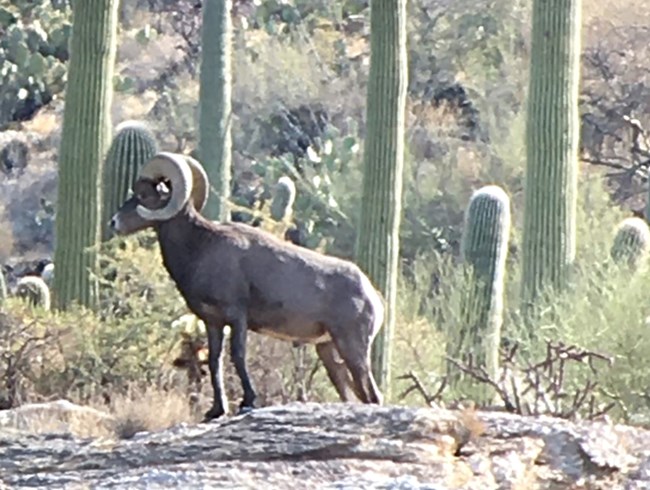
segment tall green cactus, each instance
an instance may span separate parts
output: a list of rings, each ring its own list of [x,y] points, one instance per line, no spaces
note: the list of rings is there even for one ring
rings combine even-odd
[[[115,135],[109,148],[103,169],[102,188],[102,213],[101,224],[103,242],[113,236],[109,224],[111,217],[126,198],[137,176],[139,169],[143,164],[157,153],[158,147],[155,137],[148,127],[144,123],[137,121],[127,121],[117,126]]]
[[[202,49],[200,73],[199,100],[199,160],[205,167],[212,190],[218,194],[208,201],[204,212],[207,218],[218,220],[226,220],[228,216],[228,208],[227,203],[230,197],[231,163],[231,120],[232,116],[231,105],[232,81],[231,59],[232,47],[232,25],[231,14],[232,0],[204,0],[202,22]]]
[[[545,288],[560,289],[566,282],[568,273],[575,256],[579,119],[578,112],[581,11],[581,0],[533,0],[532,35],[527,121],[527,155],[523,241],[523,262],[522,295],[524,310],[533,304]]]
[[[271,204],[270,213],[272,218],[277,221],[283,221],[289,218],[292,212],[292,208],[296,197],[296,188],[294,182],[288,176],[282,176],[275,185],[275,190]]]
[[[469,282],[463,296],[462,313],[462,322],[459,334],[459,342],[455,345],[456,351],[449,353],[455,357],[460,353],[471,352],[477,365],[484,367],[493,379],[497,379],[499,366],[498,358],[504,299],[505,270],[511,221],[510,200],[506,193],[501,187],[492,185],[477,190],[472,196],[466,211],[462,242],[462,256],[467,268]]]
[[[615,263],[628,266],[632,270],[636,270],[642,266],[647,259],[650,251],[650,230],[647,224],[643,219],[636,217],[625,218],[618,226],[611,249],[610,254]]]
[[[407,84],[406,17],[406,0],[374,0],[371,4],[371,44],[370,67],[367,94],[367,132],[364,149],[362,205],[356,247],[357,262],[385,298],[387,310],[384,325],[375,339],[372,352],[372,369],[378,384],[387,397],[389,390],[392,333],[395,319],[397,280],[399,269],[399,231],[401,214],[406,90]]]
[[[75,302],[88,307],[96,306],[98,285],[93,275],[98,273],[98,260],[96,249],[100,240],[100,191],[101,169],[110,134],[110,111],[113,94],[113,77],[116,49],[118,0],[85,0],[74,2],[73,24],[59,161],[58,196],[56,214],[56,242],[54,260],[56,267],[53,286],[55,307],[65,309]]]

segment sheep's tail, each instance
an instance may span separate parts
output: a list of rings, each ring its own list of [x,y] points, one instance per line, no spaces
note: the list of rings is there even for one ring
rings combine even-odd
[[[372,342],[384,323],[385,315],[385,302],[381,294],[372,284],[368,277],[364,273],[361,276],[361,281],[362,289],[369,302],[370,307],[372,312],[373,322],[371,329],[369,333],[370,341]]]

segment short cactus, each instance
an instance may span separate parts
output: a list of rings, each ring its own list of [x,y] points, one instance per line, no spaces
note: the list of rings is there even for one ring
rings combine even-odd
[[[498,372],[498,354],[502,319],[505,270],[511,221],[510,200],[504,189],[491,184],[480,189],[472,195],[466,212],[462,243],[462,255],[469,274],[469,283],[463,298],[462,313],[462,324],[460,328],[460,341],[457,346],[461,353],[472,351],[475,364],[486,368],[487,372],[496,380]]]
[[[45,310],[50,310],[50,289],[42,278],[38,276],[24,276],[18,280],[16,287],[16,296],[28,302],[29,306],[41,308]]]
[[[283,176],[278,181],[275,187],[275,191],[271,205],[270,212],[273,219],[280,222],[290,218],[292,213],[292,209],[296,196],[296,188],[294,183],[288,176]]]
[[[611,249],[610,254],[614,262],[620,264],[625,264],[632,269],[636,269],[641,266],[646,259],[650,250],[650,230],[647,224],[643,219],[636,217],[625,218],[618,226],[616,234]]]
[[[158,152],[158,145],[153,134],[144,123],[136,121],[127,121],[117,126],[115,136],[108,151],[103,170],[102,189],[102,240],[108,240],[112,235],[109,225],[110,218],[127,197],[132,185],[136,178],[140,167]]]

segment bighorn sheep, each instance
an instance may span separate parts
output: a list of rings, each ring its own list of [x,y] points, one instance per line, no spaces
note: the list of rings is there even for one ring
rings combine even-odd
[[[242,223],[222,223],[210,221],[200,214],[207,200],[208,179],[201,165],[190,157],[163,152],[150,159],[141,169],[131,197],[127,199],[112,218],[110,226],[117,234],[128,235],[150,227],[156,231],[165,267],[191,311],[204,321],[207,331],[210,375],[213,389],[213,405],[205,414],[206,421],[224,415],[228,409],[223,388],[222,353],[225,326],[230,325],[230,349],[232,360],[243,389],[243,398],[239,407],[240,414],[253,408],[256,395],[246,365],[246,340],[248,330],[286,340],[313,343],[342,401],[351,401],[354,394],[364,403],[382,404],[382,397],[370,369],[370,351],[373,339],[383,323],[384,309],[382,297],[356,264],[294,245],[264,231]]]

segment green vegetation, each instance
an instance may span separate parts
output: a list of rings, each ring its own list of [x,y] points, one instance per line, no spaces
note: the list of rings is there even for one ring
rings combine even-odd
[[[204,212],[207,217],[216,220],[226,220],[229,215],[227,204],[230,196],[232,145],[231,131],[232,121],[232,68],[232,21],[230,13],[232,6],[231,0],[207,0],[203,3],[201,37],[201,57],[199,99],[199,159],[206,169],[210,184],[215,194],[208,201]]]
[[[472,194],[491,182],[509,195],[512,217],[504,280],[499,369],[489,376],[503,377],[503,384],[525,386],[526,370],[564,348],[562,355],[550,358],[554,374],[540,373],[542,381],[523,398],[539,391],[552,400],[551,409],[538,405],[537,411],[587,418],[608,407],[613,420],[650,425],[647,388],[650,384],[650,308],[644,295],[650,271],[634,260],[645,256],[645,227],[622,227],[642,207],[647,188],[643,153],[633,154],[632,118],[648,129],[650,108],[638,91],[650,87],[645,47],[650,45],[650,33],[635,27],[643,13],[637,0],[624,0],[625,8],[594,1],[585,10],[581,100],[582,126],[574,241],[575,255],[561,295],[537,296],[537,317],[528,321],[521,308],[527,257],[526,225],[548,223],[561,214],[540,200],[534,206],[547,221],[525,221],[527,139],[528,76],[544,72],[538,65],[530,70],[530,4],[519,0],[436,2],[414,0],[407,4],[408,80],[405,108],[404,172],[397,281],[392,337],[387,402],[421,405],[433,402],[482,404],[486,393],[498,405],[502,395],[477,379],[468,358],[459,354],[460,368],[446,358],[461,342],[463,320],[471,309],[466,270],[472,238],[463,226]],[[370,47],[367,1],[283,2],[261,0],[233,16],[232,183],[229,208],[245,221],[254,222],[283,236],[286,226],[295,226],[305,246],[352,259],[371,218],[360,209],[390,195],[366,192],[363,175],[365,164],[383,162],[386,152],[373,159],[373,111],[388,100],[367,100]],[[95,311],[72,305],[64,311],[42,311],[12,297],[19,274],[31,267],[6,268],[8,297],[0,308],[0,406],[58,397],[116,409],[136,399],[120,432],[126,436],[148,423],[142,406],[166,410],[173,394],[175,418],[188,419],[188,391],[202,414],[211,396],[206,377],[200,389],[187,383],[187,373],[172,367],[183,336],[178,326],[187,309],[163,267],[153,232],[129,239],[114,238],[100,245],[99,304]],[[161,147],[199,156],[199,66],[201,41],[195,9],[168,11],[130,4],[128,23],[121,24],[113,110],[116,120],[145,120]],[[0,175],[0,256],[9,265],[49,254],[52,244],[51,216],[61,217],[73,199],[55,203],[57,147],[59,135],[61,101],[56,99],[29,120],[11,127],[23,131],[30,161],[21,177]],[[251,334],[249,341],[250,372],[259,390],[260,406],[296,400],[331,401],[337,397],[311,347],[295,349],[287,342]],[[545,171],[556,163],[569,183],[571,170],[554,154],[567,132],[554,134],[564,115],[548,115],[538,129],[550,143],[531,158]],[[296,191],[288,224],[273,220],[276,185],[282,176],[292,179]],[[6,10],[19,13],[24,30],[33,28],[28,5],[45,21],[48,2],[0,0],[0,23]],[[587,382],[597,383],[574,411],[571,403]],[[51,18],[70,24],[68,8],[58,7]],[[27,78],[12,68],[0,72],[8,81]],[[14,158],[0,139],[0,164]],[[467,383],[446,383],[463,367]],[[528,180],[541,193],[546,174]],[[570,236],[556,226],[543,236]],[[68,181],[66,194],[86,192]],[[86,180],[89,164],[73,175]],[[226,359],[226,380],[235,375]],[[12,81],[1,89],[20,90]],[[385,222],[384,237],[395,231]],[[77,208],[69,220],[81,221]],[[562,387],[552,375],[562,372]],[[614,50],[626,56],[604,56]]]
[[[401,215],[406,91],[407,84],[406,19],[406,2],[401,0],[397,3],[380,0],[373,3],[371,10],[371,51],[366,116],[368,131],[364,149],[363,182],[361,217],[356,249],[358,263],[383,295],[387,306],[384,324],[375,340],[372,352],[372,366],[377,383],[384,392],[389,391],[392,333],[396,319],[397,279],[399,272],[399,231]]]
[[[70,21],[70,9],[67,2],[54,2],[54,6],[47,2],[36,2],[24,0],[19,0],[0,4],[0,79],[0,129],[15,119],[22,120],[29,119],[37,109],[46,104],[63,91],[66,80],[66,69],[65,62],[69,59],[68,44],[72,28]]]
[[[570,267],[575,259],[576,243],[576,191],[578,168],[579,118],[578,107],[580,64],[581,0],[535,0],[533,4],[529,85],[526,134],[527,155],[525,195],[525,214],[523,234],[523,303],[526,308],[532,305],[543,290],[553,288],[557,290],[567,284]]]
[[[281,177],[276,184],[275,191],[271,204],[270,213],[274,220],[279,221],[283,221],[289,219],[291,215],[293,206],[296,196],[296,190],[295,185],[291,179],[287,177]]]
[[[612,245],[611,254],[612,259],[617,263],[623,265],[627,265],[630,269],[635,270],[643,266],[650,250],[650,230],[646,222],[642,218],[633,217],[624,219],[619,225]]]
[[[128,121],[116,127],[116,133],[112,141],[103,167],[102,186],[102,212],[101,222],[103,242],[113,236],[109,226],[110,219],[127,197],[136,178],[140,167],[158,152],[158,147],[154,135],[144,123],[137,121]]]
[[[499,353],[504,302],[504,287],[510,227],[510,201],[508,195],[499,186],[485,186],[472,195],[467,209],[462,244],[462,257],[467,269],[467,284],[463,292],[462,313],[459,336],[460,341],[450,356],[467,360],[470,354],[474,363],[485,368],[489,375],[494,379],[498,379],[499,369]]]
[[[59,179],[56,220],[56,230],[57,242],[54,259],[57,269],[53,284],[55,307],[65,309],[75,302],[88,307],[95,307],[98,295],[96,276],[99,265],[96,250],[100,236],[100,191],[101,170],[110,132],[110,109],[113,98],[112,80],[116,53],[118,1],[114,0],[88,0],[75,5],[68,76],[59,161]]]

